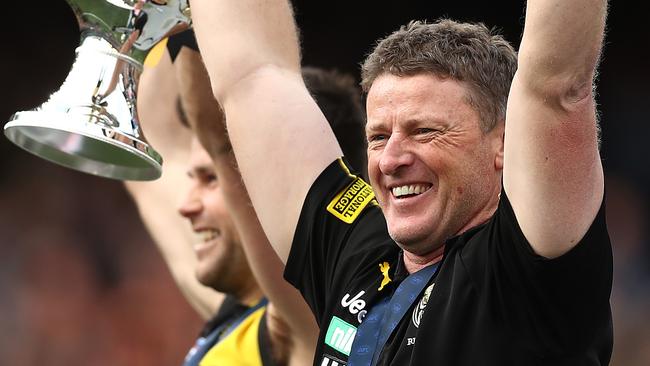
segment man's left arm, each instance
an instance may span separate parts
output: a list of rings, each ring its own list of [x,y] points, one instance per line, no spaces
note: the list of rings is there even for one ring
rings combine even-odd
[[[258,284],[269,300],[267,315],[267,323],[274,354],[291,365],[301,365],[310,363],[313,358],[318,332],[318,327],[310,310],[300,293],[283,278],[284,265],[269,242],[259,221],[241,177],[226,133],[224,116],[212,93],[209,77],[198,52],[186,48],[181,50],[175,62],[175,66],[181,91],[181,97],[188,119],[204,146],[208,146],[225,202],[241,239],[246,258]],[[206,126],[199,120],[206,120],[215,124],[207,130],[196,129],[200,126]]]
[[[602,46],[607,8],[607,0],[528,0],[524,33],[519,53],[518,70],[513,81],[507,108],[504,154],[504,188],[510,200],[522,232],[536,253],[547,258],[555,258],[569,251],[581,240],[594,220],[603,199],[604,187],[603,171],[598,150],[598,129],[593,84]]]

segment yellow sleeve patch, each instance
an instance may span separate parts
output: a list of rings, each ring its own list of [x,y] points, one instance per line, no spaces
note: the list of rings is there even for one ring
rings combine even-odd
[[[349,224],[353,223],[366,206],[374,200],[375,196],[374,192],[369,184],[368,184],[362,179],[357,177],[354,181],[333,198],[326,210],[342,221]]]
[[[168,38],[166,37],[156,44],[149,52],[146,57],[144,61],[144,66],[151,68],[156,66],[160,61],[166,49]]]

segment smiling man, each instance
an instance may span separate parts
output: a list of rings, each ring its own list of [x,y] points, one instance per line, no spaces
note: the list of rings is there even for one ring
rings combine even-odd
[[[500,171],[502,164],[500,154],[503,126],[489,126],[489,132],[484,133],[480,125],[481,113],[467,102],[465,85],[447,77],[432,76],[421,73],[411,76],[381,75],[374,82],[368,100],[369,122],[367,126],[370,179],[389,226],[391,237],[405,248],[405,264],[411,273],[441,256],[444,240],[487,221],[496,209],[500,187]],[[410,32],[425,31],[424,25],[413,25]],[[510,73],[514,68],[514,54],[510,53],[511,64]],[[431,243],[441,243],[440,247],[432,251]],[[510,74],[498,75],[509,81]],[[367,65],[366,70],[373,66]]]
[[[368,173],[373,190],[347,165],[322,113],[310,98],[299,76],[300,54],[290,3],[280,0],[193,0],[193,19],[214,92],[225,111],[230,137],[241,172],[262,225],[280,257],[286,260],[285,277],[299,289],[315,314],[321,330],[314,365],[607,365],[611,353],[612,335],[609,301],[612,276],[611,248],[604,219],[602,166],[600,162],[593,82],[602,44],[607,5],[605,0],[527,0],[525,28],[518,59],[511,45],[483,25],[441,20],[431,24],[412,22],[380,41],[362,66],[362,84],[367,93]],[[206,146],[214,145],[209,123],[197,127]]]
[[[185,365],[217,365],[226,363],[233,365],[287,365],[291,353],[289,344],[285,341],[287,325],[282,319],[278,318],[276,309],[268,305],[249,265],[242,241],[234,223],[225,200],[222,185],[217,177],[212,160],[195,138],[191,145],[188,173],[191,183],[185,197],[178,210],[181,215],[190,221],[192,228],[200,237],[193,247],[197,257],[196,277],[200,283],[226,295],[216,315],[208,322],[202,335],[187,356]]]

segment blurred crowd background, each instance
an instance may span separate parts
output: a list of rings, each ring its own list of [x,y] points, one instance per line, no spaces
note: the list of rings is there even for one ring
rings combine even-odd
[[[138,217],[135,207],[119,182],[90,176],[55,166],[18,149],[2,136],[0,140],[0,365],[14,366],[139,365],[179,365],[203,323],[182,297]],[[629,1],[610,1],[609,26],[598,89],[602,130],[602,155],[606,173],[607,216],[614,249],[615,275],[611,300],[614,318],[615,343],[612,366],[650,365],[650,233],[648,229],[650,202],[650,59],[647,51],[650,35],[644,13]],[[523,1],[385,1],[294,1],[304,49],[304,64],[347,71],[358,79],[358,65],[376,40],[412,19],[435,19],[442,16],[482,22],[500,28],[508,40],[518,45],[523,24]],[[0,34],[5,41],[0,60],[0,123],[4,124],[14,112],[36,107],[61,85],[73,62],[80,35],[73,14],[64,0],[37,2],[13,2],[5,12]]]

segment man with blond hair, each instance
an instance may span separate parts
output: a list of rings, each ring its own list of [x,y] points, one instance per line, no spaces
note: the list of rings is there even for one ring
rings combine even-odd
[[[607,5],[605,0],[528,0],[525,27],[518,58],[510,45],[483,25],[441,20],[431,24],[412,22],[381,41],[363,65],[362,74],[367,97],[368,174],[372,189],[347,165],[322,113],[309,97],[300,76],[300,49],[290,3],[283,0],[192,0],[194,23],[215,96],[224,108],[231,142],[246,186],[269,240],[286,264],[285,278],[298,287],[313,311],[321,328],[314,365],[606,365],[611,354],[612,334],[609,301],[612,276],[611,248],[604,219],[604,178],[598,150],[598,133],[593,84],[603,39]],[[213,145],[212,125],[196,126],[204,145]]]

